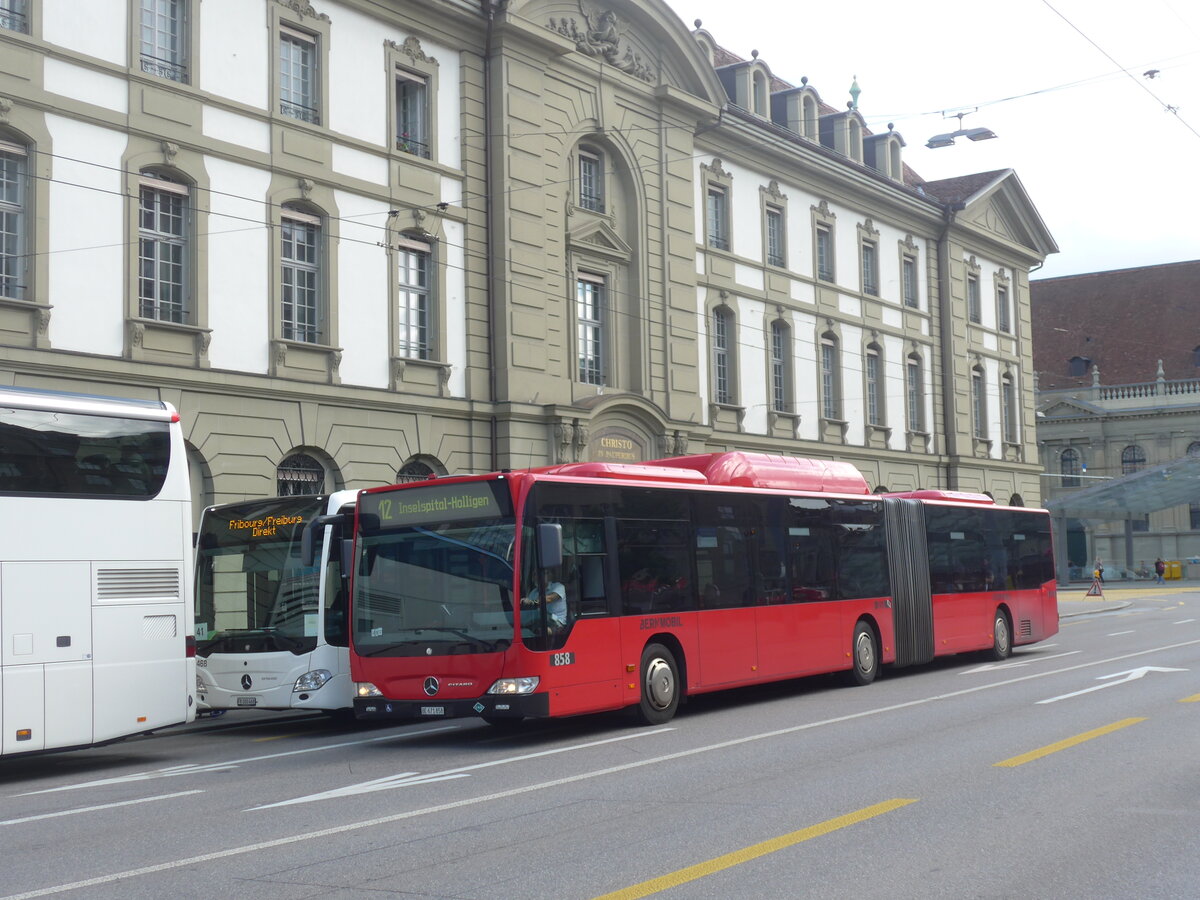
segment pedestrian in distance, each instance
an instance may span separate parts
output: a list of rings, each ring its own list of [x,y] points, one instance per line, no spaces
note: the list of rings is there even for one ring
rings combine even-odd
[[[1155,560],[1154,568],[1156,576],[1156,583],[1161,584],[1165,584],[1164,577],[1166,569],[1166,564],[1163,559],[1160,557]]]
[[[1101,584],[1105,583],[1103,575],[1104,569],[1101,559],[1097,558],[1094,569],[1094,579]]]

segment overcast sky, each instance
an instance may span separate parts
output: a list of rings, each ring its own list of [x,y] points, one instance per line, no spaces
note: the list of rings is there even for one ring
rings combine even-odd
[[[873,132],[886,131],[890,121],[906,142],[905,161],[927,180],[1007,168],[1014,169],[1060,248],[1034,278],[1200,259],[1200,4],[1193,0],[1007,0],[993,3],[986,0],[859,0],[852,4],[758,0],[667,0],[688,27],[699,18],[718,44],[748,60],[755,49],[774,75],[796,85],[804,75],[828,105],[845,107],[854,78],[862,91],[858,105]],[[958,120],[942,116],[974,109],[961,126],[991,128],[999,139],[976,142],[958,139],[953,147],[926,149],[929,137],[958,129]]]

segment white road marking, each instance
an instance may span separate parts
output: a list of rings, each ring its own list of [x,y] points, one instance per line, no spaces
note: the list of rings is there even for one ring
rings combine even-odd
[[[191,790],[181,792],[97,805],[6,820],[0,820],[0,826],[4,826],[77,814],[174,798],[201,793],[204,790]]]
[[[509,757],[424,775],[413,772],[404,773],[375,780],[280,802],[252,808],[245,811],[253,811],[310,802],[344,796],[349,796],[437,781],[468,777],[472,771],[570,752],[643,737],[654,736],[672,731],[672,726],[651,731],[642,731],[594,741]]]
[[[1198,639],[1120,655],[1051,671],[1030,674],[870,710],[865,710],[839,717],[746,736],[661,756],[634,761],[602,769],[423,808],[302,833],[95,877],[79,881],[42,888],[0,898],[0,900],[27,900],[120,881],[124,879],[171,870],[353,832],[369,828],[531,793],[676,760],[839,723],[968,695],[974,693],[1146,655],[1200,644]]]
[[[1027,666],[1032,662],[1047,661],[1077,654],[1083,651],[1076,650],[1048,656],[1043,656],[1030,654],[1019,659],[1004,663],[990,663],[962,671],[959,675],[976,674],[974,673]]]
[[[451,725],[371,738],[338,743],[210,764],[185,764],[132,774],[19,794],[14,796],[25,796],[74,790],[120,783],[125,783],[230,769],[248,763],[389,740],[400,740],[452,730],[456,727]]]
[[[1143,678],[1149,672],[1177,672],[1188,671],[1188,669],[1174,668],[1165,668],[1146,666],[1124,672],[1098,676],[1098,680],[1115,679],[1125,676],[1118,681],[1109,680],[1102,684],[1078,691],[1039,701],[1038,704],[1047,704],[1100,690]]]
[[[1180,620],[1172,624],[1178,625],[1187,624],[1196,621],[1193,617],[1188,619]]]
[[[1110,633],[1106,636],[1120,636],[1135,633],[1135,630],[1128,630],[1124,631],[1112,633]]]

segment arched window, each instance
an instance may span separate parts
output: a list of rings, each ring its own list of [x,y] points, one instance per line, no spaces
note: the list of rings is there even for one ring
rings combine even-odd
[[[885,494],[889,492],[888,486],[882,485],[878,485],[874,488],[873,493],[878,494]]]
[[[752,78],[752,111],[757,115],[765,117],[769,115],[768,87],[767,78],[763,71],[754,71]]]
[[[1062,487],[1080,487],[1080,480],[1081,462],[1079,452],[1071,447],[1063,451],[1060,457],[1060,472],[1062,476],[1061,483]]]
[[[810,94],[806,94],[801,100],[803,136],[811,140],[817,140],[819,131],[819,108],[816,98]]]
[[[977,367],[972,370],[971,379],[971,386],[973,433],[976,438],[985,440],[988,436],[988,428],[985,389],[985,376],[982,368]]]
[[[404,465],[398,472],[396,478],[396,483],[403,483],[424,480],[435,477],[437,474],[433,468],[425,463],[418,460],[412,460]]]
[[[435,278],[432,243],[423,236],[406,233],[398,237],[395,248],[397,263],[398,288],[397,301],[397,356],[414,359],[431,359],[436,357],[436,317],[434,293]]]
[[[309,455],[297,453],[286,457],[277,469],[277,495],[282,496],[319,494],[325,492],[325,470],[321,463]]]
[[[1022,496],[1017,493],[1011,495],[1008,505],[1014,507],[1024,507],[1024,502]]]
[[[1144,452],[1140,446],[1136,445],[1128,445],[1122,452],[1121,458],[1122,468],[1122,475],[1128,475],[1139,471],[1145,466],[1146,460]]]
[[[1076,356],[1068,360],[1068,376],[1072,376],[1076,377],[1086,375],[1091,366],[1091,359],[1084,357]]]
[[[1200,530],[1200,502],[1193,501],[1189,503],[1189,516],[1190,522],[1189,526],[1192,531]],[[1187,457],[1196,457],[1200,456],[1200,442],[1191,442],[1187,448],[1186,453]],[[1200,348],[1197,348],[1197,353],[1200,353]]]

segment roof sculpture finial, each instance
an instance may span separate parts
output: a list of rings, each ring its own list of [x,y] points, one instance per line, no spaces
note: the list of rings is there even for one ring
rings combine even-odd
[[[849,90],[851,100],[850,109],[857,109],[858,105],[858,98],[861,93],[861,88],[857,85],[856,75],[855,75]]]

